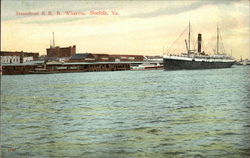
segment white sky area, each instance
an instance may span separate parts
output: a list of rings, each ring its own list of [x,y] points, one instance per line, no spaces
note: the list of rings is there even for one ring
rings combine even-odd
[[[250,30],[249,13],[249,7],[250,1],[246,0],[239,1],[227,0],[221,1],[209,0],[197,1],[199,0],[181,1],[83,1],[63,1],[55,0],[41,1],[37,0],[31,1],[25,0],[19,1],[1,0],[1,51],[18,51],[39,52],[41,55],[46,54],[46,48],[48,48],[52,39],[52,32],[54,32],[56,46],[65,47],[76,45],[77,54],[86,52],[95,53],[122,54],[159,55],[163,55],[163,53],[180,53],[185,51],[185,42],[188,32],[185,32],[183,36],[173,44],[173,43],[187,27],[189,22],[191,23],[191,43],[196,43],[197,34],[201,32],[203,39],[203,50],[211,55],[216,46],[216,33],[217,25],[219,26],[224,48],[229,55],[232,54],[236,59],[245,58],[250,59],[250,43],[249,34]],[[89,15],[89,11],[105,11],[110,15]],[[87,15],[65,15],[64,11],[83,12]],[[39,12],[39,15],[17,15],[16,12]],[[48,12],[51,11],[53,15],[40,15],[42,11]],[[112,15],[111,11],[115,11],[120,15]],[[62,15],[55,15],[58,10]],[[222,44],[220,48],[222,51]]]

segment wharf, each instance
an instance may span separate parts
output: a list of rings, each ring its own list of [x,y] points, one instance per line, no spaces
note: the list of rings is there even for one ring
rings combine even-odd
[[[91,63],[87,62],[75,63],[68,63],[52,62],[50,63],[35,63],[29,64],[31,63],[13,64],[8,64],[2,65],[2,74],[4,75],[8,75],[29,74],[41,74],[58,73],[79,72],[83,72],[104,71],[121,71],[130,70],[130,63],[116,62],[95,62]]]

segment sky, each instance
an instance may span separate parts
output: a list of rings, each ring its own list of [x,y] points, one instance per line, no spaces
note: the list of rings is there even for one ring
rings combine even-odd
[[[202,45],[203,50],[209,54],[213,54],[216,47],[216,36],[217,26],[219,26],[221,43],[219,48],[237,59],[244,58],[250,59],[250,34],[250,20],[249,22],[250,1],[246,0],[226,0],[222,1],[210,0],[191,0],[171,1],[167,0],[155,1],[89,1],[77,0],[73,1],[57,0],[24,0],[20,1],[10,0],[1,0],[1,51],[16,51],[37,52],[41,55],[46,55],[46,48],[49,48],[53,38],[52,33],[54,32],[56,46],[65,47],[76,45],[76,53],[83,53],[87,52],[94,53],[123,54],[154,55],[173,54],[180,53],[185,51],[185,41],[188,37],[188,24],[191,23],[191,49],[197,49],[196,39],[198,33],[202,33],[203,42]],[[91,15],[90,11],[99,12],[105,12],[109,15]],[[23,14],[35,13],[39,15],[25,15]],[[68,15],[64,12],[71,12],[76,13]],[[46,15],[41,15],[43,11]],[[52,15],[48,15],[49,11]]]

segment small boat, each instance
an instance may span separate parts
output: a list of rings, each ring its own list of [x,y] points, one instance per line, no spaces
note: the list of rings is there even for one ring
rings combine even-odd
[[[250,65],[250,60],[247,60],[247,59],[243,61],[242,64],[243,65]]]
[[[142,63],[144,64],[139,64],[141,65],[131,67],[131,70],[156,70],[163,69],[163,65],[158,64],[160,63],[155,64],[149,63]]]

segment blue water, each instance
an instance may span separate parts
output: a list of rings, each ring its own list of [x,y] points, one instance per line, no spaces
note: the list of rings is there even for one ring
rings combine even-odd
[[[24,75],[2,76],[1,105],[1,155],[5,157],[88,157],[92,158],[143,157],[151,158],[170,157],[241,157],[250,156],[250,66],[236,66],[228,69],[168,71],[159,70],[141,71],[94,72],[34,75]]]

